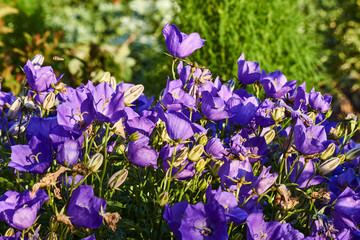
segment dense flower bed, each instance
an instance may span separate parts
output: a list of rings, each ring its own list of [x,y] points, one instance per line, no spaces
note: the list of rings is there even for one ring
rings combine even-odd
[[[245,60],[243,53],[238,60],[238,79],[225,82],[220,78],[213,76],[209,69],[189,60],[189,56],[206,42],[197,33],[185,34],[180,32],[176,26],[167,24],[163,30],[166,46],[173,60],[172,80],[168,77],[167,84],[157,101],[144,95],[144,86],[123,83],[117,84],[115,78],[106,72],[99,83],[89,82],[74,89],[61,82],[61,76],[56,77],[50,66],[42,67],[44,57],[37,55],[23,67],[27,81],[18,97],[0,91],[1,129],[1,184],[5,184],[7,189],[1,189],[0,206],[0,219],[6,222],[2,239],[104,239],[108,238],[161,239],[304,239],[356,239],[360,237],[357,227],[360,223],[359,168],[360,147],[350,139],[358,130],[360,125],[355,116],[347,116],[339,122],[330,122],[332,97],[313,90],[306,94],[305,82],[290,81],[279,71],[268,73],[261,71],[258,63]]]

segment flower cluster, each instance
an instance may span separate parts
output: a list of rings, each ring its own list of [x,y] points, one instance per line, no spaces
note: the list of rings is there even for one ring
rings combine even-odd
[[[89,239],[118,238],[167,239],[174,235],[177,239],[273,239],[354,239],[359,238],[360,188],[359,166],[360,146],[350,139],[358,132],[360,124],[355,116],[346,116],[339,122],[331,122],[331,97],[312,90],[307,94],[305,83],[289,81],[281,71],[267,73],[255,62],[245,60],[243,53],[238,60],[237,78],[226,81],[213,75],[210,70],[188,59],[192,52],[202,47],[205,41],[196,32],[189,35],[180,32],[176,26],[167,24],[163,30],[166,46],[173,60],[173,78],[168,77],[166,84],[157,101],[144,95],[144,86],[125,83],[119,83],[107,72],[98,83],[90,82],[76,88],[65,86],[49,67],[42,67],[43,57],[38,55],[24,66],[27,82],[20,96],[16,97],[10,93],[0,92],[1,154],[5,160],[1,166],[5,179],[13,182],[13,189],[0,193],[0,218],[10,226],[3,239],[45,236],[58,239],[78,238]],[[49,222],[49,227],[40,227],[43,222]]]

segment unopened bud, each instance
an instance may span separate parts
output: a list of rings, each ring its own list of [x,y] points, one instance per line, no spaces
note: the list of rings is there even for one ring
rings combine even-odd
[[[206,146],[204,145],[206,145],[208,141],[208,137],[206,135],[202,135],[199,140],[199,144]]]
[[[345,158],[347,161],[351,161],[355,159],[360,156],[360,147],[355,147],[357,148],[354,148],[349,151],[345,154]]]
[[[230,90],[232,93],[235,87],[235,81],[232,79],[231,79],[229,80],[225,83],[225,87],[226,85]]]
[[[175,155],[175,159],[173,163],[174,168],[175,167],[178,167],[182,165],[183,162],[187,159],[188,155],[188,148],[186,147],[184,147],[178,150],[177,151]]]
[[[198,89],[197,85],[193,84],[195,85],[192,85],[189,91],[189,94],[196,99],[196,98],[198,95]]]
[[[110,79],[109,83],[112,87],[115,91],[117,87],[117,83],[115,77],[111,76]]]
[[[88,164],[88,167],[91,172],[96,172],[101,166],[103,162],[104,158],[104,156],[100,153],[98,153],[94,155],[93,156],[90,160]]]
[[[125,153],[125,146],[126,145],[122,144],[118,146],[116,150],[117,154],[121,155]]]
[[[169,195],[168,192],[164,191],[166,192],[163,192],[159,195],[158,200],[159,205],[162,206],[166,205],[167,204],[169,199]]]
[[[199,187],[199,191],[206,190],[204,189],[208,188],[209,185],[207,181],[203,178],[199,183],[198,185]]]
[[[276,136],[275,129],[274,131],[273,129],[269,131],[264,134],[264,137],[267,144],[271,143],[275,137],[275,134]]]
[[[204,170],[207,163],[204,159],[200,159],[200,160],[196,162],[195,168],[196,172],[199,172],[200,173]]]
[[[42,54],[37,54],[31,61],[33,65],[35,70],[39,69],[42,65],[44,61],[44,56],[40,55]]]
[[[316,120],[316,113],[312,112],[308,112],[307,115],[307,116],[311,118],[311,119],[315,124]]]
[[[21,109],[21,106],[22,102],[20,98],[17,98],[14,102],[10,107],[7,114],[8,118],[12,120],[16,119]]]
[[[325,119],[329,118],[332,114],[333,113],[333,109],[329,109],[326,113],[325,115]]]
[[[283,107],[276,107],[276,108],[272,110],[272,116],[273,120],[277,122],[281,122],[282,121],[285,114],[285,108]]]
[[[165,93],[165,89],[162,89],[160,92],[159,96],[159,100],[160,102],[163,98]]]
[[[126,179],[128,175],[128,170],[126,169],[122,169],[124,170],[120,170],[113,174],[108,181],[108,184],[109,188],[116,189],[122,185]]]
[[[198,145],[197,145],[191,149],[188,156],[189,160],[194,161],[200,160],[199,159],[203,153],[204,151],[204,146],[200,144]]]
[[[323,160],[325,160],[329,158],[333,155],[334,152],[336,147],[334,143],[331,143],[323,153],[322,153],[320,158]]]
[[[216,176],[217,178],[220,167],[225,163],[222,161],[217,161],[214,165],[213,169],[212,167],[212,172],[213,176]]]
[[[56,233],[54,232],[50,232],[45,236],[45,240],[57,240],[58,238]]]
[[[104,72],[103,75],[100,80],[100,84],[102,82],[110,83],[110,80],[111,76],[110,72]]]
[[[126,105],[128,105],[132,103],[138,99],[143,92],[144,90],[144,86],[140,84],[138,85],[136,85],[127,90],[124,94],[124,101]]]
[[[43,105],[43,109],[48,110],[52,108],[55,104],[55,94],[53,92],[49,92],[51,93],[48,93],[44,100]]]
[[[14,235],[15,234],[15,230],[12,228],[8,228],[10,229],[6,229],[8,230],[6,231],[4,236],[6,237],[10,237]]]
[[[131,141],[135,141],[139,139],[139,133],[138,132],[134,132],[134,133],[130,135],[129,140]]]
[[[336,167],[340,164],[341,160],[337,157],[334,157],[327,160],[321,164],[320,165],[318,168],[320,174],[325,175],[329,174],[331,172],[336,169]]]
[[[20,134],[24,133],[27,127],[28,123],[28,122],[21,123],[23,124],[19,127],[19,123],[18,122],[13,125],[12,125],[8,131],[10,136],[15,137],[16,137]]]

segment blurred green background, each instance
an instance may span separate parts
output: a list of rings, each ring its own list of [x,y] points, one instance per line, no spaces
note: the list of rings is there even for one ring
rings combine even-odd
[[[360,0],[270,0],[266,1],[224,0],[205,0],[201,1],[185,0],[90,0],[86,1],[76,0],[41,1],[35,0],[3,0],[0,4],[0,73],[3,89],[17,93],[24,78],[21,68],[27,60],[39,53],[45,55],[45,65],[51,65],[58,74],[65,73],[64,81],[72,86],[101,77],[103,72],[109,71],[119,82],[123,81],[144,84],[146,94],[157,95],[165,85],[167,76],[171,71],[171,59],[165,55],[166,49],[162,33],[163,26],[167,23],[174,23],[184,33],[198,32],[202,38],[207,40],[204,47],[190,56],[190,59],[208,67],[216,75],[220,75],[224,81],[237,76],[237,60],[243,51],[247,60],[259,62],[261,68],[269,72],[280,70],[291,80],[305,81],[309,90],[314,86],[316,90],[334,96],[333,104],[336,112],[360,112]],[[65,61],[54,61],[53,56],[63,57]]]

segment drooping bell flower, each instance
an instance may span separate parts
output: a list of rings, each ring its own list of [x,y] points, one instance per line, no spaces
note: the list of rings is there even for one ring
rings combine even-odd
[[[323,95],[319,92],[315,92],[315,90],[313,87],[309,94],[309,104],[312,109],[316,111],[323,112],[324,112],[328,111],[331,107],[332,96],[327,95],[321,96]]]
[[[180,140],[184,141],[188,139],[194,135],[193,123],[183,114],[179,112],[171,111],[167,111],[163,113],[159,112],[160,118],[164,121],[166,126],[166,130],[170,138],[174,140]]]
[[[303,123],[299,118],[294,128],[294,134],[295,138],[294,140],[295,146],[298,151],[304,155],[312,155],[318,153],[320,153],[326,150],[326,148],[324,144],[327,139],[326,132],[324,126],[315,126],[305,127]]]
[[[22,194],[15,191],[8,191],[3,194],[0,199],[0,220],[4,220],[9,225],[14,228],[21,230],[27,229],[33,225],[37,217],[37,214],[43,204],[50,199],[43,189],[38,189],[32,197],[30,190],[25,190]]]
[[[247,235],[246,239],[251,240],[270,239],[294,240],[300,240],[304,239],[304,235],[300,232],[292,227],[292,225],[288,223],[282,223],[274,221],[272,222],[265,222],[263,218],[263,214],[260,212],[256,212],[258,213],[253,213],[248,216],[246,221],[247,225]]]
[[[197,33],[192,33],[188,35],[179,31],[179,30],[175,25],[171,24],[172,25],[166,24],[162,31],[165,38],[165,41],[167,49],[171,55],[180,58],[185,58],[192,54],[194,51],[200,48],[204,45],[205,40],[201,39],[199,34]]]
[[[245,61],[245,57],[244,53],[242,53],[237,62],[238,64],[238,80],[245,85],[252,84],[257,80],[259,80],[261,75],[259,63],[250,61]]]
[[[67,141],[66,141],[57,148],[57,153],[56,157],[57,163],[58,163],[65,166],[70,166],[76,164],[80,155],[81,152],[80,147],[77,140],[69,140]]]
[[[53,158],[53,150],[50,141],[38,139],[35,135],[30,140],[28,145],[17,145],[11,146],[11,160],[7,166],[12,167],[18,170],[32,173],[37,174],[41,174],[45,172],[50,166],[52,162]]]
[[[207,143],[205,146],[205,152],[209,155],[210,155],[216,159],[220,160],[224,158],[224,157],[228,155],[228,153],[224,147],[220,139],[218,138],[211,138]]]
[[[279,71],[272,72],[268,74],[263,70],[261,77],[260,82],[262,85],[267,96],[273,98],[280,98],[284,96],[284,95],[292,90],[293,90],[296,85],[297,82],[295,80],[291,81],[287,81],[287,79],[284,74]]]
[[[201,110],[204,115],[209,119],[213,121],[217,121],[229,118],[229,110],[225,103],[224,99],[220,97],[213,97],[208,91],[204,91],[200,94],[202,95],[202,99]]]
[[[52,67],[48,66],[36,68],[35,67],[32,62],[29,59],[23,69],[26,75],[27,80],[29,85],[31,89],[37,92],[43,92],[47,90],[51,87],[51,84],[56,84],[58,81],[53,71]]]
[[[75,225],[80,227],[91,228],[97,228],[101,226],[103,220],[103,216],[102,216],[105,212],[107,201],[102,199],[95,196],[94,195],[93,187],[90,185],[79,185],[73,192],[68,207],[67,214],[70,218],[71,222]]]
[[[157,159],[159,155],[159,153],[148,145],[150,140],[149,138],[142,134],[138,133],[138,139],[134,141],[130,141],[127,148],[127,157],[131,163],[132,163],[137,166],[142,167],[152,166],[155,169],[157,169]]]

